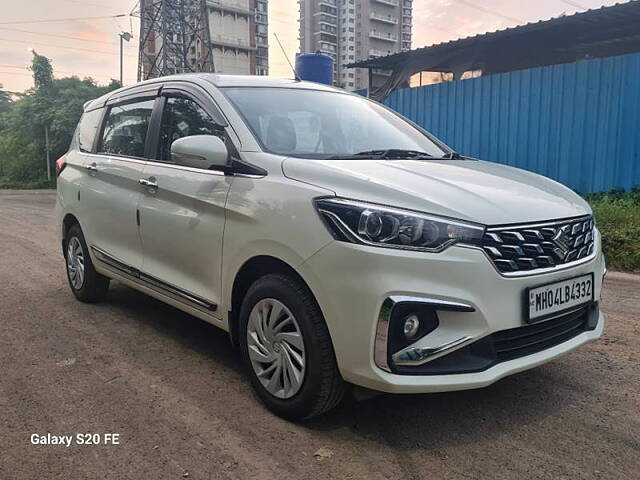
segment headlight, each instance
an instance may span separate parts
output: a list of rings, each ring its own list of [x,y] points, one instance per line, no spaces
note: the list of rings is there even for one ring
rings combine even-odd
[[[385,247],[435,252],[441,251],[455,243],[478,244],[484,235],[484,226],[410,211],[357,201],[337,198],[316,199],[316,206],[334,237],[339,240]]]

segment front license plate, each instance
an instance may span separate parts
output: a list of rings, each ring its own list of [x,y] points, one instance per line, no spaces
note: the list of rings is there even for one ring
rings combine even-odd
[[[529,304],[528,313],[528,322],[530,323],[541,320],[559,312],[593,301],[594,293],[593,274],[589,274],[578,277],[534,288],[528,289],[528,300]]]

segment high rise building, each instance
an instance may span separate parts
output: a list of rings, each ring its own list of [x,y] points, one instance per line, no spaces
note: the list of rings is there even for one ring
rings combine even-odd
[[[229,74],[245,74],[268,75],[268,23],[267,0],[140,0],[141,34],[139,69],[139,80],[177,73],[206,71]]]
[[[206,4],[209,16],[210,37],[213,50],[213,62],[215,72],[229,74],[245,74],[268,75],[268,23],[267,0],[207,0]]]
[[[358,60],[382,56],[411,49],[412,33],[412,0],[298,0],[300,7],[300,51],[304,53],[318,51],[333,56],[335,63],[334,84],[348,90],[357,90],[369,88],[369,75],[366,69],[348,69],[343,66]],[[382,84],[390,73],[383,70],[372,70],[373,87]]]

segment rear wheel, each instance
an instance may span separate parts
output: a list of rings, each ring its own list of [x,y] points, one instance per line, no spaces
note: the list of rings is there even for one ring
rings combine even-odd
[[[66,235],[65,248],[65,259],[67,270],[67,277],[72,291],[78,300],[89,303],[93,303],[102,300],[106,295],[108,290],[110,279],[96,272],[88,252],[88,249],[84,237],[79,225],[76,224],[71,227]]]
[[[343,397],[345,386],[337,367],[330,337],[322,314],[315,300],[307,288],[296,279],[282,274],[270,274],[259,279],[249,288],[241,307],[239,336],[243,359],[249,373],[254,390],[267,407],[280,416],[291,419],[301,419],[318,415],[336,406]]]

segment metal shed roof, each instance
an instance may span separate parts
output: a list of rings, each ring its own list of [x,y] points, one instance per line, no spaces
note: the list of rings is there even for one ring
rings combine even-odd
[[[414,50],[348,64],[347,67],[372,68],[392,70],[393,74],[378,92],[372,92],[372,96],[383,97],[403,83],[414,73],[422,71],[453,72],[457,79],[464,71],[482,69],[484,74],[499,73],[532,67],[571,62],[581,59],[619,55],[640,51],[640,1],[632,0],[628,2],[564,16],[446,42]]]

